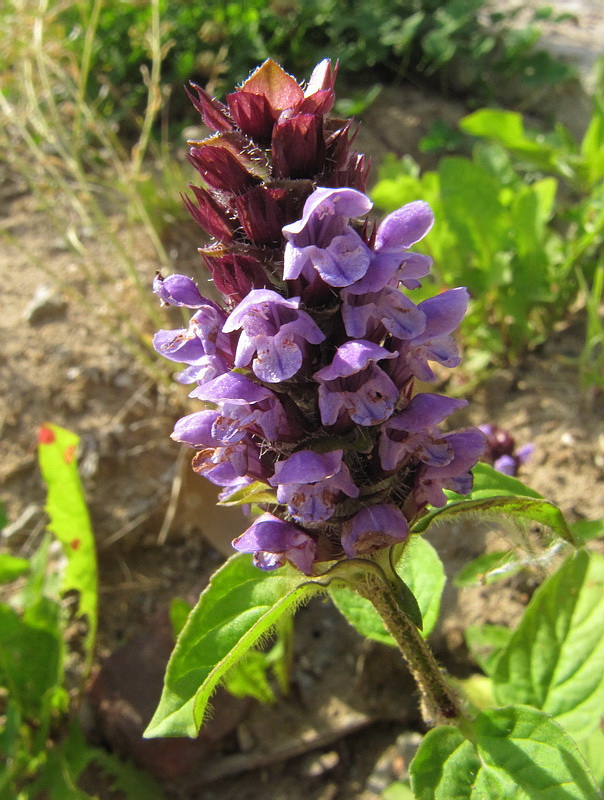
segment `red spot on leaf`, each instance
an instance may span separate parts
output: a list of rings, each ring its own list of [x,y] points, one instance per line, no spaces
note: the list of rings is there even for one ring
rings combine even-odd
[[[49,427],[42,426],[38,432],[38,442],[41,444],[49,444],[54,442],[56,438],[54,433]]]
[[[71,445],[66,447],[63,454],[63,458],[65,463],[69,464],[73,461],[75,454],[75,445]]]
[[[70,545],[72,549],[77,551],[80,547],[81,543],[81,539],[76,538],[71,541]]]

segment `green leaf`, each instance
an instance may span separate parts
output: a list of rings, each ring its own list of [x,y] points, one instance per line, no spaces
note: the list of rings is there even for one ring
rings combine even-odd
[[[582,550],[569,557],[558,571],[548,578],[533,595],[520,623],[498,661],[493,675],[495,696],[499,703],[521,703],[534,706],[550,714],[576,738],[585,738],[599,725],[604,701],[604,557]]]
[[[482,711],[472,724],[472,744],[459,729],[447,726],[436,728],[427,734],[410,766],[411,784],[418,800],[486,800],[508,797],[517,800],[602,800],[597,786],[576,744],[557,723],[545,714],[533,708],[520,706]]]
[[[176,640],[185,625],[192,608],[191,604],[180,598],[175,597],[171,601],[169,611],[169,617],[173,635]]]
[[[262,703],[267,704],[275,702],[275,694],[269,682],[267,654],[256,650],[250,650],[244,659],[238,662],[226,673],[224,685],[228,692],[237,697],[252,697]]]
[[[514,497],[506,495],[498,497],[487,497],[483,499],[471,499],[459,501],[452,501],[440,509],[433,509],[412,526],[412,533],[422,533],[436,520],[440,522],[470,515],[475,518],[500,519],[502,514],[514,520],[536,522],[549,528],[562,538],[575,545],[575,540],[559,508],[547,500],[537,500],[526,497]]]
[[[518,572],[525,565],[518,561],[515,555],[509,551],[498,551],[484,554],[472,560],[459,571],[453,581],[454,586],[458,588],[487,585],[506,578]]]
[[[547,715],[533,708],[520,706],[483,711],[473,724],[477,747],[485,772],[492,770],[505,786],[517,786],[523,794],[519,796],[538,800],[600,800],[600,793],[576,744],[561,726]]]
[[[604,537],[604,519],[597,520],[582,520],[575,523],[570,526],[573,534],[579,543],[583,544],[590,540]]]
[[[0,554],[0,584],[10,583],[28,571],[30,564],[29,560],[6,554]]]
[[[202,594],[179,637],[168,666],[162,695],[159,706],[145,733],[147,737],[180,736],[195,737],[204,719],[210,697],[229,669],[270,632],[283,614],[290,613],[314,594],[324,590],[330,579],[308,578],[286,566],[274,572],[266,572],[254,567],[250,555],[235,555],[212,577],[209,585]]]
[[[440,607],[440,600],[446,579],[442,563],[435,549],[423,537],[412,536],[405,548],[403,554],[396,566],[397,573],[415,597],[420,609],[422,620],[422,636],[427,637],[433,629],[438,618]],[[395,647],[395,642],[385,628],[379,615],[369,600],[361,597],[351,589],[333,586],[330,589],[330,594],[337,608],[361,635],[371,639]]]
[[[276,496],[274,491],[264,483],[257,481],[244,487],[233,493],[225,500],[218,502],[218,505],[228,507],[256,503],[277,503]]]
[[[415,800],[415,795],[411,789],[408,781],[396,781],[388,786],[383,792],[381,796],[383,800]]]
[[[480,796],[473,793],[472,787],[480,768],[480,762],[476,751],[470,742],[466,739],[458,728],[447,726],[440,726],[430,731],[424,738],[410,766],[411,786],[417,800],[462,800],[469,797],[473,800],[486,800],[486,796]]]
[[[67,559],[67,564],[62,581],[62,592],[75,591],[79,594],[79,614],[87,618],[88,629],[86,637],[86,646],[88,662],[91,658],[97,627],[97,568],[94,538],[77,466],[76,455],[80,437],[58,426],[48,423],[40,429],[38,455],[41,472],[47,487],[47,497],[46,510],[50,518],[49,528],[61,543]]]
[[[464,634],[467,645],[474,659],[487,675],[491,675],[498,659],[512,636],[512,630],[503,626],[493,625],[483,625],[479,626],[468,626]]]
[[[529,139],[525,133],[522,115],[518,112],[514,112],[491,109],[481,109],[463,118],[459,123],[460,128],[466,133],[495,140],[504,146],[519,152],[530,154],[541,152],[542,146]]]
[[[600,726],[588,737],[577,742],[578,746],[586,761],[600,789],[604,792],[604,731]]]
[[[495,469],[488,464],[480,462],[475,465],[472,471],[474,477],[472,491],[469,497],[473,499],[482,499],[487,497],[507,495],[543,499],[541,495],[515,477],[509,476]],[[462,497],[457,494],[457,498]]]
[[[25,717],[31,719],[39,719],[49,694],[61,682],[62,672],[61,664],[62,644],[57,629],[35,619],[36,613],[31,614],[34,619],[26,621],[7,605],[0,604],[0,685],[4,686]]]

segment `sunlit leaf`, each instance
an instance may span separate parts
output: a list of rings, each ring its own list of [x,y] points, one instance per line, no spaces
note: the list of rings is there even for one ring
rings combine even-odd
[[[517,628],[498,661],[493,674],[496,700],[500,703],[520,703],[532,705],[550,714],[576,738],[585,738],[599,725],[604,703],[604,557],[582,550],[569,557],[559,570],[548,578],[534,594]]]
[[[269,634],[282,615],[293,612],[296,607],[324,588],[320,580],[311,579],[287,567],[271,572],[265,572],[255,567],[249,555],[236,555],[214,574],[209,585],[204,591],[180,635],[167,668],[164,687],[159,706],[146,732],[149,737],[172,736],[196,736],[205,716],[210,697],[229,669],[244,657],[251,648]]]
[[[597,786],[576,744],[557,722],[534,708],[516,706],[482,711],[471,724],[473,742],[469,741],[458,728],[443,726],[430,731],[424,739],[410,767],[411,785],[418,800],[489,800],[493,798],[512,798],[516,800],[602,800]]]
[[[437,621],[440,608],[440,600],[446,579],[442,563],[436,551],[423,537],[413,536],[409,541],[400,560],[396,566],[397,573],[415,597],[418,604],[423,622],[422,635],[426,638],[433,629]],[[348,621],[363,636],[388,645],[395,646],[395,642],[385,628],[381,619],[371,603],[350,589],[341,587],[331,587],[330,592],[335,604]]]
[[[79,614],[87,618],[88,629],[86,639],[87,654],[90,660],[97,627],[97,571],[94,539],[84,495],[77,467],[76,455],[79,442],[78,436],[56,425],[47,423],[39,431],[38,457],[43,478],[47,488],[46,510],[50,519],[48,527],[61,543],[67,559],[62,585],[62,592],[75,591],[79,594]]]

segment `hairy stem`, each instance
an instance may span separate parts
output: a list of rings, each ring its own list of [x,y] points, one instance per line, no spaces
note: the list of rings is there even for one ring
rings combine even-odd
[[[395,583],[389,579],[380,567],[374,565],[365,582],[354,587],[357,592],[370,601],[380,616],[386,628],[395,641],[420,689],[422,715],[426,724],[433,726],[439,724],[463,723],[467,718],[460,699],[449,683],[447,676],[437,662],[431,650],[422,637],[418,629],[403,609]]]

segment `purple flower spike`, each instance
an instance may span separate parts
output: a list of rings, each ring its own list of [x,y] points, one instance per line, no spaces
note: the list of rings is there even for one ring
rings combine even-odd
[[[389,504],[377,504],[363,509],[342,525],[341,543],[345,553],[349,558],[361,556],[400,542],[405,540],[409,534],[409,527],[406,519],[398,508]]]
[[[434,380],[433,362],[450,368],[461,362],[452,334],[465,313],[469,294],[461,287],[416,304],[410,295],[429,273],[433,260],[411,250],[430,230],[435,219],[428,205],[420,199],[392,212],[377,226],[365,219],[373,205],[366,193],[369,160],[352,149],[355,133],[352,121],[330,118],[337,69],[327,59],[318,65],[306,87],[269,59],[222,103],[192,85],[192,102],[215,135],[190,143],[190,160],[203,179],[203,188],[193,185],[185,204],[210,239],[200,251],[220,301],[203,299],[193,279],[180,275],[156,276],[154,290],[164,304],[194,309],[188,327],[157,332],[153,343],[158,352],[184,367],[177,380],[192,385],[190,394],[203,408],[177,421],[172,438],[195,449],[193,469],[220,487],[224,501],[257,481],[267,487],[260,510],[267,511],[233,545],[242,552],[252,553],[256,566],[270,571],[289,563],[305,574],[317,574],[320,563],[348,557],[363,557],[408,537],[409,528],[428,503],[443,505],[447,488],[468,493],[472,480],[470,470],[482,451],[485,436],[474,428],[443,434],[439,423],[466,402],[434,394],[416,393],[415,380]],[[498,468],[510,471],[525,455],[501,449],[488,455]]]
[[[372,342],[361,340],[347,342],[338,349],[331,364],[316,372],[312,377],[320,383],[318,396],[321,419],[324,425],[332,425],[339,421],[344,421],[347,413],[353,422],[366,426],[378,424],[388,418],[392,412],[399,395],[397,388],[384,371],[373,363],[378,360],[397,358],[395,354]]]
[[[280,503],[286,504],[292,517],[303,524],[309,524],[328,520],[334,513],[339,496],[342,492],[350,497],[358,497],[359,490],[352,480],[347,466],[342,462],[343,450],[337,450],[322,454],[307,450],[303,450],[295,453],[285,460],[276,463],[274,477],[269,480],[270,485],[278,487],[277,498]]]
[[[176,274],[164,278],[158,272],[153,282],[153,291],[160,297],[162,304],[182,307],[195,308],[199,308],[207,302],[200,294],[194,281],[187,276]]]
[[[233,541],[232,545],[237,551],[254,554],[254,563],[262,569],[271,570],[281,567],[288,561],[306,575],[310,575],[316,555],[316,543],[312,537],[292,524],[283,521],[268,513],[264,513],[240,536]]]
[[[299,310],[299,298],[287,299],[270,290],[254,290],[232,311],[222,331],[227,332],[242,329],[236,352],[235,365],[239,367],[247,366],[255,355],[252,368],[257,377],[269,383],[278,383],[294,376],[301,368],[306,348],[306,342],[317,344],[324,340],[325,336],[307,313]]]

